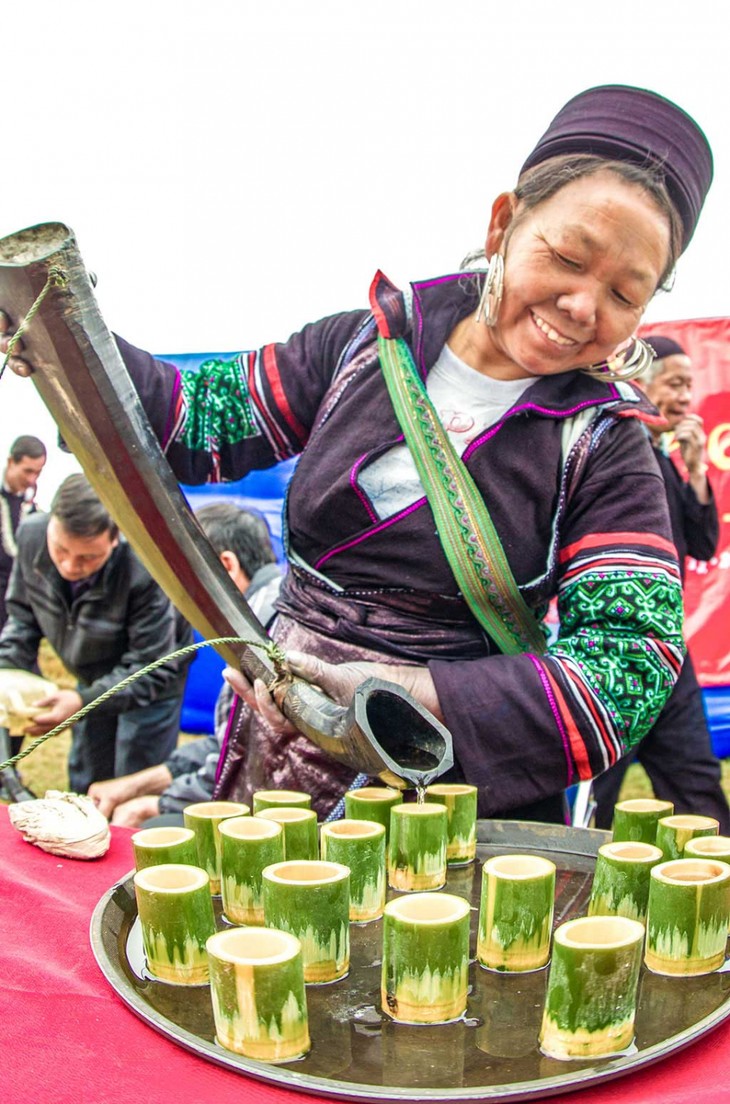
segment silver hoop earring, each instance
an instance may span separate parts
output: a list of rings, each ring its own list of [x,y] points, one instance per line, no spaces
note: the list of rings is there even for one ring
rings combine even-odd
[[[581,370],[593,378],[605,381],[625,381],[642,376],[648,369],[655,358],[654,350],[640,338],[634,336],[634,344],[628,357],[622,353],[614,356],[601,363],[589,366]]]
[[[490,259],[476,315],[476,322],[483,320],[488,327],[492,327],[496,324],[504,288],[504,261],[501,253],[495,252]]]

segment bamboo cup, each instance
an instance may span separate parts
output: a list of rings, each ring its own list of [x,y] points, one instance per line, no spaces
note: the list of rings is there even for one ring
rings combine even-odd
[[[483,864],[477,947],[477,959],[483,967],[497,971],[518,972],[540,969],[548,962],[554,906],[556,869],[554,862],[539,856],[524,855],[500,855],[489,859]]]
[[[138,831],[132,837],[132,842],[136,869],[140,870],[149,866],[173,863],[189,865],[198,865],[198,857],[195,834],[190,828],[171,826],[160,826]]]
[[[390,887],[403,891],[422,891],[438,889],[445,885],[447,872],[446,853],[447,831],[447,815],[445,806],[438,804],[395,804],[391,810],[391,823],[388,847],[388,879]]]
[[[208,873],[210,881],[210,892],[214,895],[220,894],[221,863],[220,838],[217,829],[219,824],[225,819],[236,816],[248,815],[250,811],[249,806],[242,803],[226,801],[211,801],[191,804],[184,808],[183,813],[185,827],[192,829],[195,834],[199,865]]]
[[[686,858],[663,862],[653,868],[651,874],[647,924],[645,963],[652,972],[674,976],[693,976],[709,974],[724,964],[730,914],[730,865],[715,859]]]
[[[346,819],[323,824],[321,831],[322,859],[340,863],[350,868],[350,899],[349,918],[351,922],[364,923],[380,918],[383,914],[386,898],[385,830],[383,825],[375,822]]]
[[[687,842],[684,847],[683,858],[715,859],[730,864],[730,836],[713,836],[695,837]]]
[[[264,925],[262,871],[267,866],[284,859],[284,837],[281,825],[258,817],[243,816],[227,819],[219,825],[221,848],[221,894],[225,917],[236,924]]]
[[[466,1010],[469,955],[469,935],[470,903],[464,899],[447,893],[421,893],[394,899],[386,904],[383,923],[383,957],[381,987],[382,1010],[396,1022],[422,1024],[446,1023],[461,1017]]]
[[[134,875],[135,894],[148,970],[155,978],[178,985],[197,985],[207,982],[209,976],[206,941],[215,931],[215,922],[207,873],[199,867],[180,864],[165,864],[143,868]]]
[[[253,793],[252,798],[253,815],[257,815],[263,809],[282,807],[311,808],[311,795],[304,792],[291,790],[258,790]]]
[[[612,830],[612,842],[628,841],[648,843],[654,845],[656,841],[656,832],[659,819],[672,815],[674,809],[673,802],[655,799],[637,798],[617,803],[614,807]]]
[[[464,784],[435,783],[425,788],[425,801],[445,804],[447,812],[447,866],[465,865],[473,861],[476,855],[476,822],[478,790],[475,786]]]
[[[638,981],[640,972],[644,925],[627,917],[592,916],[574,919],[559,926],[554,933],[552,959],[549,971],[547,992],[539,1038],[541,1050],[550,1057],[563,1060],[607,1056],[625,1050],[633,1041]]]
[[[349,937],[349,868],[339,863],[320,861],[286,861],[267,866],[263,872],[265,925],[288,931],[297,937],[302,945],[304,976],[306,983],[324,983],[334,981],[346,975],[349,969],[350,944]]]
[[[372,820],[384,825],[386,836],[386,848],[389,839],[390,823],[390,812],[393,806],[403,803],[403,795],[400,791],[390,787],[383,787],[371,786],[345,792],[345,814],[348,819]]]
[[[719,831],[719,823],[715,818],[686,814],[681,814],[661,818],[657,825],[656,844],[662,851],[665,860],[681,858],[686,844],[691,839],[700,836],[706,836],[717,835]]]
[[[683,855],[684,858],[694,858],[713,859],[730,863],[730,836],[706,836],[694,837],[685,843]]]
[[[211,995],[218,1042],[226,1049],[260,1061],[278,1063],[298,1059],[310,1050],[310,1040],[300,941],[288,932],[265,928],[235,928],[216,933],[207,940],[207,948],[210,966]]]
[[[256,818],[280,824],[284,834],[284,858],[288,860],[316,860],[319,856],[319,848],[317,815],[313,810],[297,807],[271,807],[256,813]]]
[[[620,841],[602,845],[598,851],[587,915],[620,915],[645,923],[648,902],[651,868],[663,860],[662,851],[656,846],[641,842]]]

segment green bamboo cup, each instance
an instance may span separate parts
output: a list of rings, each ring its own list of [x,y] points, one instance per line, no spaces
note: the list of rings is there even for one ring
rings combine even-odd
[[[423,891],[439,889],[445,885],[447,872],[446,854],[447,832],[447,808],[441,804],[425,803],[421,804],[396,804],[391,809],[391,824],[388,845],[388,879],[390,887],[403,891]]]
[[[288,932],[265,928],[233,928],[213,934],[206,943],[210,967],[210,982],[217,1041],[226,1049],[253,1059],[273,1063],[287,1062],[301,1057],[310,1050],[310,1040],[300,941]]]
[[[181,985],[198,985],[207,982],[209,976],[206,942],[216,929],[207,873],[199,867],[179,864],[165,864],[143,868],[134,875],[134,886],[148,969],[151,975],[166,982]]]
[[[473,861],[476,855],[476,822],[478,790],[475,786],[464,784],[435,783],[425,788],[425,801],[445,804],[447,811],[447,866],[465,865]]]
[[[633,1039],[639,974],[645,929],[641,923],[626,917],[593,916],[574,919],[559,926],[555,931],[545,1004],[539,1038],[541,1050],[550,1057],[563,1060],[607,1056],[628,1049]]]
[[[715,859],[730,864],[730,836],[713,836],[695,837],[687,842],[684,847],[683,858]]]
[[[349,917],[351,922],[366,923],[380,918],[383,913],[386,897],[385,829],[383,825],[372,821],[344,819],[323,824],[321,831],[321,850],[323,859],[340,863],[351,868]]]
[[[252,793],[252,806],[254,816],[264,809],[281,807],[294,808],[311,808],[311,795],[301,791],[287,790],[259,790]]]
[[[419,893],[412,896],[396,898],[386,904],[383,921],[383,947],[381,989],[382,1011],[399,1023],[423,1024],[446,1023],[460,1018],[466,1011],[469,956],[470,903],[464,899],[448,893]]]
[[[662,851],[665,860],[681,858],[686,844],[690,839],[700,836],[708,836],[717,835],[719,831],[719,823],[715,818],[686,814],[681,814],[661,818],[657,825],[656,844]]]
[[[280,824],[284,834],[284,858],[291,860],[316,860],[319,856],[319,848],[317,814],[312,810],[295,807],[270,807],[255,814],[257,818]]]
[[[315,984],[327,983],[344,977],[349,969],[350,946],[349,933],[349,890],[350,872],[348,867],[335,862],[306,860],[292,861],[287,860],[264,868],[263,877],[265,922],[267,926],[289,931],[301,941],[305,982]]]
[[[672,815],[674,807],[672,802],[658,799],[638,798],[617,803],[614,807],[612,830],[612,842],[628,841],[655,844],[658,819]]]
[[[521,972],[540,969],[548,962],[554,908],[556,865],[549,860],[539,856],[514,854],[494,856],[483,864],[477,947],[478,962],[486,969],[508,972]]]
[[[730,914],[730,865],[715,859],[684,858],[660,863],[651,870],[645,961],[648,968],[656,973],[674,976],[696,976],[711,973],[724,964]]]
[[[226,801],[210,801],[191,804],[184,808],[183,813],[185,827],[192,829],[195,834],[199,865],[208,873],[210,881],[210,892],[214,895],[220,894],[221,861],[220,838],[217,829],[219,824],[225,819],[236,816],[248,815],[250,811],[249,806],[242,803]]]
[[[648,902],[651,868],[663,860],[662,851],[654,845],[641,842],[622,841],[609,843],[599,847],[590,897],[587,911],[589,915],[620,915],[645,923]]]
[[[690,839],[684,846],[683,857],[688,858],[698,858],[713,859],[730,863],[730,836],[716,835],[718,836],[701,836]]]
[[[231,818],[221,822],[218,828],[221,846],[221,893],[224,915],[234,924],[264,925],[262,872],[265,867],[284,859],[284,837],[281,825],[258,817],[243,816]]]
[[[198,857],[195,833],[190,829],[180,826],[160,826],[138,831],[131,837],[135,859],[135,866],[138,871],[149,866],[172,863],[190,865],[198,865]]]
[[[345,816],[349,819],[372,820],[382,824],[385,828],[386,838],[386,848],[388,843],[390,826],[390,812],[393,806],[401,804],[403,800],[402,792],[390,787],[369,786],[345,792]]]

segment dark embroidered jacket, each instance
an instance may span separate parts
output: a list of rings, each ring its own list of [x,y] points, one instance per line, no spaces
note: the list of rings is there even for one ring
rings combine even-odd
[[[378,518],[357,477],[372,460],[403,440],[380,373],[375,344],[377,322],[383,333],[407,338],[424,378],[457,322],[475,309],[478,293],[473,278],[463,273],[414,284],[406,296],[377,274],[371,293],[372,310],[340,314],[309,325],[286,341],[184,375],[121,342],[120,346],[177,476],[184,482],[239,478],[248,470],[302,453],[288,491],[287,513],[291,563],[278,608],[315,633],[391,657],[429,664],[463,775],[480,787],[480,815],[494,814],[553,793],[602,771],[648,731],[672,688],[683,657],[680,579],[661,478],[639,419],[651,420],[655,412],[633,385],[596,381],[578,371],[539,379],[505,416],[471,443],[462,458],[482,492],[523,595],[539,617],[549,599],[557,594],[562,634],[545,656],[502,656],[480,630],[457,591],[425,498],[386,520]],[[591,422],[564,456],[565,436],[581,415]],[[281,768],[292,748],[276,749],[278,786],[287,775]]]

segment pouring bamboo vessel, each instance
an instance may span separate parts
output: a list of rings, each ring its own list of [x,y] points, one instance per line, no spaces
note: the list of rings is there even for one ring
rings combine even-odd
[[[22,335],[24,358],[34,367],[33,382],[93,487],[145,566],[178,609],[205,639],[241,637],[265,647],[236,644],[215,645],[225,661],[252,679],[259,678],[270,688],[283,712],[302,733],[335,760],[402,788],[407,783],[424,786],[448,770],[454,761],[450,732],[399,685],[371,678],[359,686],[348,709],[338,705],[319,690],[284,671],[270,648],[271,640],[226,573],[191,512],[147,418],[111,333],[104,323],[72,231],[65,224],[51,222],[26,229],[0,240],[0,305],[20,328],[39,296],[45,295]]]

